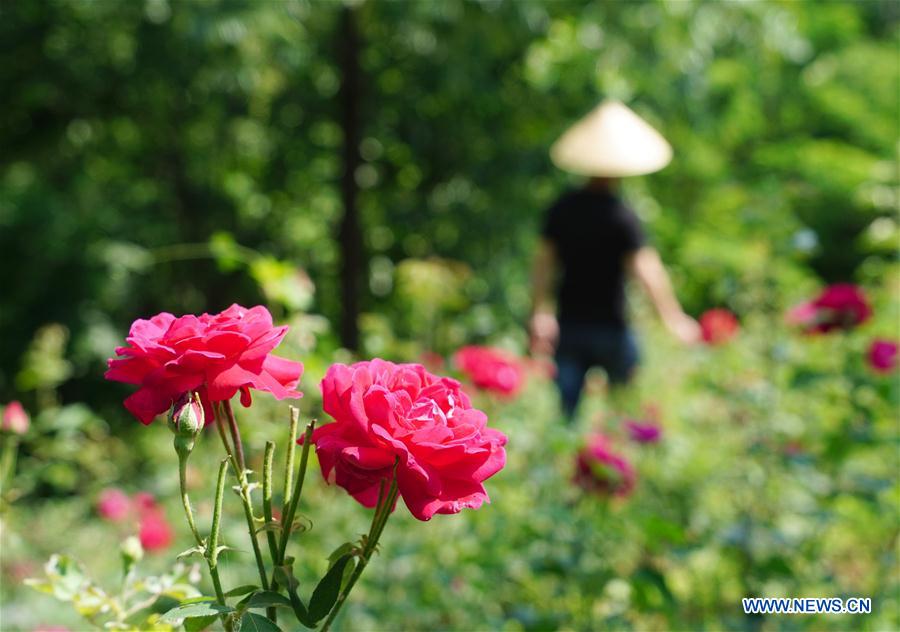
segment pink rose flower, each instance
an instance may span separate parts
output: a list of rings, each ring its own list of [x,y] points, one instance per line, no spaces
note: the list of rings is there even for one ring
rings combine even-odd
[[[890,373],[897,366],[898,346],[896,342],[884,339],[874,339],[868,350],[868,360],[871,368],[880,373]]]
[[[807,334],[826,333],[836,329],[850,329],[868,320],[873,313],[861,288],[852,284],[837,284],[826,287],[815,299],[794,307],[787,314],[788,323],[802,326]]]
[[[132,502],[126,493],[119,489],[115,488],[109,488],[102,491],[97,502],[97,510],[101,517],[112,522],[118,522],[124,520],[130,512],[132,507]]]
[[[725,309],[719,308],[716,308],[705,311],[700,317],[699,321],[703,341],[710,345],[716,345],[721,344],[730,340],[736,336],[740,328],[737,319],[733,313]]]
[[[630,439],[638,443],[656,443],[661,439],[662,429],[660,425],[652,421],[646,421],[626,420],[623,425],[628,433]]]
[[[30,426],[30,418],[19,401],[12,401],[4,408],[2,416],[2,425],[0,428],[4,431],[22,435],[26,433]]]
[[[613,451],[612,447],[608,438],[600,434],[596,434],[589,437],[587,444],[578,454],[576,458],[576,470],[574,482],[587,491],[604,496],[626,496],[632,492],[636,483],[636,473],[633,467],[625,457]]]
[[[144,549],[152,552],[164,550],[170,546],[174,538],[173,532],[171,527],[167,521],[162,510],[155,510],[153,511],[145,512],[140,519],[138,536]]]
[[[365,507],[376,506],[381,481],[392,479],[395,460],[399,492],[410,511],[418,520],[428,520],[436,513],[457,513],[463,508],[477,508],[490,499],[482,483],[505,466],[507,436],[486,426],[487,418],[482,411],[472,408],[469,399],[455,380],[430,374],[422,365],[398,364],[376,359],[351,365],[336,364],[330,367],[322,382],[323,408],[336,422],[317,428],[312,437],[324,479],[344,488]]]
[[[504,395],[510,396],[515,394],[519,389],[522,383],[522,368],[516,359],[500,349],[477,346],[466,346],[457,351],[454,357],[455,364],[472,382],[477,387]]]
[[[270,313],[265,307],[258,306],[248,309],[235,304],[219,314],[188,315],[177,318],[170,313],[161,313],[148,320],[138,320],[133,323],[127,338],[128,346],[116,348],[116,353],[124,358],[110,359],[106,379],[139,385],[140,389],[125,400],[125,407],[144,424],[149,424],[155,416],[167,411],[175,400],[188,391],[198,391],[203,402],[207,424],[214,420],[212,402],[227,400],[240,391],[242,405],[249,406],[251,402],[250,388],[267,391],[278,399],[302,397],[296,388],[303,369],[302,364],[269,354],[287,334],[288,326],[274,327]]]

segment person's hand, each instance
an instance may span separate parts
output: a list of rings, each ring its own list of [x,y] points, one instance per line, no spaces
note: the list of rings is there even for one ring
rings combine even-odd
[[[697,321],[682,311],[667,318],[665,323],[668,330],[681,342],[685,344],[693,344],[699,342],[701,338],[701,327]]]
[[[532,354],[537,356],[546,355],[550,355],[554,352],[559,335],[559,325],[555,315],[548,312],[535,312],[530,320],[531,350]]]

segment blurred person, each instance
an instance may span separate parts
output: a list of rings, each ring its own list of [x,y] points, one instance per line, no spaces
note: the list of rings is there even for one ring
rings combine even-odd
[[[530,324],[532,354],[556,356],[558,386],[565,415],[571,420],[577,407],[588,370],[593,367],[604,368],[611,388],[629,383],[639,362],[638,344],[626,317],[625,282],[629,274],[640,282],[668,330],[682,342],[692,344],[700,339],[700,327],[694,319],[685,314],[672,289],[670,278],[656,250],[648,245],[638,217],[619,197],[620,178],[653,173],[667,165],[673,152],[664,137],[620,101],[605,101],[564,133],[551,149],[551,158],[558,167],[589,178],[583,187],[564,193],[548,210],[534,262],[533,277],[533,309]]]

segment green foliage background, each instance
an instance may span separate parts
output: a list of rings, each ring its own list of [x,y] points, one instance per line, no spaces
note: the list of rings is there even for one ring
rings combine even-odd
[[[869,337],[897,336],[898,142],[900,121],[899,5],[891,0],[855,2],[371,1],[353,4],[362,37],[362,166],[357,170],[366,259],[362,354],[410,360],[429,348],[445,354],[464,342],[488,340],[524,350],[530,258],[544,208],[574,180],[552,168],[546,149],[569,124],[605,97],[621,98],[664,133],[675,148],[675,161],[659,174],[626,182],[626,193],[662,253],[689,313],[724,305],[740,315],[746,334],[733,349],[682,356],[657,331],[640,300],[633,305],[647,337],[647,390],[665,411],[670,437],[657,454],[633,454],[646,481],[631,505],[605,508],[564,493],[577,434],[557,425],[551,387],[537,382],[510,408],[488,402],[517,447],[486,511],[422,526],[405,517],[385,538],[386,559],[376,559],[345,625],[368,630],[380,624],[418,629],[634,627],[776,629],[786,622],[748,620],[737,613],[739,596],[754,594],[873,595],[881,605],[871,630],[897,626],[897,380],[872,378],[860,360]],[[4,547],[6,581],[61,547],[72,554],[118,535],[92,520],[87,502],[107,483],[174,497],[173,454],[159,455],[160,428],[141,429],[120,408],[127,388],[102,381],[103,365],[134,319],[156,313],[218,311],[233,302],[266,304],[293,327],[286,354],[306,362],[304,414],[315,414],[316,381],[330,362],[349,359],[332,334],[339,315],[337,225],[341,217],[338,22],[344,3],[299,1],[113,2],[61,0],[0,3],[0,266],[8,272],[0,297],[0,403],[19,398],[35,416],[35,431],[23,447],[21,492]],[[806,344],[780,330],[782,312],[831,280],[861,282],[875,299],[877,318],[859,335]],[[310,551],[327,554],[333,529],[349,537],[366,522],[337,491],[316,486],[309,513],[322,521],[308,536]],[[284,410],[257,411],[251,445],[283,429]],[[4,612],[35,625],[28,598],[4,581]],[[841,628],[847,620],[791,620],[790,625]],[[97,574],[113,577],[116,553],[97,559]],[[423,578],[421,560],[438,560],[443,571]],[[230,572],[240,581],[244,558],[236,555]]]

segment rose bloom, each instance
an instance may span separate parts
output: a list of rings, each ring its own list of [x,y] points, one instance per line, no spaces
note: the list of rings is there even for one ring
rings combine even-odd
[[[874,339],[868,350],[868,361],[871,368],[880,373],[889,373],[897,366],[898,346],[896,342],[884,339]]]
[[[376,359],[351,365],[336,364],[330,367],[322,382],[323,408],[336,421],[316,429],[312,438],[325,479],[342,487],[367,508],[377,504],[381,482],[392,478],[395,461],[399,492],[410,511],[418,520],[428,520],[436,513],[457,513],[463,508],[477,508],[490,499],[482,483],[505,466],[506,435],[486,426],[487,418],[482,411],[472,408],[469,399],[456,380],[433,375],[418,364],[398,364]]]
[[[734,314],[725,309],[719,308],[716,308],[705,311],[700,317],[699,321],[703,341],[710,345],[717,345],[728,341],[735,337],[739,330],[739,326],[738,321]]]
[[[789,323],[802,326],[808,334],[826,333],[836,329],[850,329],[868,320],[873,313],[861,288],[852,284],[837,284],[826,287],[815,299],[792,308],[786,316]]]
[[[517,360],[502,350],[490,347],[472,346],[466,346],[457,351],[454,357],[455,364],[472,382],[477,387],[504,395],[510,396],[515,394],[522,385],[522,368]]]
[[[2,425],[0,428],[4,431],[22,435],[28,431],[30,424],[30,418],[19,401],[12,401],[4,408],[2,416]]]
[[[612,447],[608,438],[600,434],[595,434],[589,438],[587,444],[577,455],[574,482],[587,491],[604,496],[626,496],[631,493],[636,483],[636,473],[633,467],[625,457],[613,451]]]
[[[638,443],[656,443],[661,439],[662,429],[660,425],[652,421],[646,421],[626,420],[623,425],[628,433],[630,439]]]
[[[126,493],[119,489],[115,488],[107,488],[101,492],[97,504],[97,510],[101,517],[112,522],[118,522],[126,518],[131,510],[132,506],[132,502]]]
[[[140,517],[138,538],[139,537],[142,547],[146,550],[151,552],[164,550],[170,546],[174,538],[173,532],[171,527],[167,521],[162,510],[153,510],[145,513]]]
[[[215,420],[211,403],[230,399],[240,390],[242,405],[249,406],[251,402],[250,388],[267,391],[278,399],[302,397],[296,388],[303,369],[302,364],[270,355],[286,334],[288,326],[274,327],[270,313],[265,307],[258,306],[248,309],[235,304],[219,314],[188,315],[177,318],[170,313],[161,313],[148,320],[138,320],[133,323],[127,338],[128,346],[116,348],[116,353],[124,358],[110,359],[106,379],[139,385],[140,389],[125,400],[125,407],[144,424],[148,424],[158,415],[167,411],[175,400],[188,391],[197,391],[204,405],[206,424]]]

